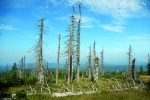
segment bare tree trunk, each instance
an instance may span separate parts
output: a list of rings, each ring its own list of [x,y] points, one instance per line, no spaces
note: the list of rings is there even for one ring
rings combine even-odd
[[[25,57],[24,55],[24,60],[23,71],[23,77],[26,75],[25,70]]]
[[[104,73],[104,49],[102,49],[101,56],[101,75],[105,74]]]
[[[79,76],[80,72],[80,28],[81,14],[80,7],[80,3],[79,1],[78,7],[78,11],[79,17],[78,26],[77,39],[77,83],[79,83],[80,75]]]
[[[93,58],[94,63],[93,74],[95,82],[98,78],[98,66],[99,62],[98,64],[99,59],[96,55],[96,46],[95,48],[96,42],[94,40],[93,48],[93,52],[94,60]]]
[[[94,39],[93,50],[93,54],[95,58],[96,56],[96,46],[95,48],[96,43]]]
[[[74,25],[75,21],[74,12],[74,8],[73,6],[73,10],[71,18],[71,22],[69,32],[70,30],[70,37],[68,43],[69,41],[68,49],[68,53],[67,51],[68,57],[68,84],[72,82],[73,80],[73,63],[74,49]]]
[[[69,85],[70,83],[71,74],[70,76],[71,69],[70,71],[70,44],[69,46],[68,50],[69,48],[68,53],[68,64],[67,62],[68,65],[67,75],[68,73],[67,77],[67,81]]]
[[[39,83],[42,85],[44,85],[44,76],[45,78],[44,73],[43,59],[43,44],[42,46],[43,42],[43,38],[44,24],[44,19],[40,19],[42,20],[39,20],[40,24],[39,27],[40,25],[40,32],[39,37],[40,35],[39,40],[39,45],[38,43],[39,49],[39,53],[38,51],[39,57],[39,61],[38,59],[39,63],[38,66],[39,64],[38,69],[39,74],[38,75]]]
[[[131,72],[131,77],[134,81],[136,78],[136,74],[135,63],[135,59],[136,61],[135,57],[132,61],[132,65]]]
[[[131,76],[131,55],[132,49],[130,44],[128,55],[128,76]]]
[[[58,39],[58,47],[57,60],[56,73],[56,86],[58,83],[58,79],[59,67],[59,62],[60,50],[60,34],[59,32]]]
[[[97,81],[98,79],[98,69],[99,61],[98,63],[99,59],[100,58],[96,57],[94,59],[94,81]]]
[[[90,80],[91,76],[91,46],[90,45],[89,50],[88,63],[88,69],[89,73],[87,74],[90,76],[88,76]]]
[[[18,71],[19,73],[19,77],[22,78],[23,78],[23,58],[21,58],[20,63],[20,67]]]

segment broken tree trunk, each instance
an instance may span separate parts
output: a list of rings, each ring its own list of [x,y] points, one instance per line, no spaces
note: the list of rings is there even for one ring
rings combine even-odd
[[[58,79],[59,67],[59,62],[60,50],[60,32],[58,35],[58,47],[57,60],[56,73],[56,86],[58,83]]]
[[[100,67],[101,71],[101,75],[104,75],[104,49],[102,49],[101,56],[101,66]]]
[[[131,76],[131,55],[132,49],[130,44],[128,55],[128,76]]]
[[[136,59],[134,58],[132,61],[132,63],[131,73],[131,77],[134,81],[136,78],[136,72],[135,63]]]
[[[88,63],[88,78],[91,79],[91,47],[90,45],[89,50]]]
[[[99,58],[98,57],[94,57],[94,81],[97,81],[98,79],[98,70],[99,62]]]

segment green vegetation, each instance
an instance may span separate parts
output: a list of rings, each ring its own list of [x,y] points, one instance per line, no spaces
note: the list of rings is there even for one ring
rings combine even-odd
[[[27,99],[27,95],[25,91],[18,91],[16,94],[16,99],[21,100],[26,100]]]
[[[116,78],[122,87],[126,87],[127,85],[126,81],[125,80],[124,81],[125,77],[123,74],[123,72],[117,72],[119,71],[113,72],[107,72],[104,74],[99,76],[98,84],[97,83],[93,81],[93,75],[90,80],[86,77],[85,76],[85,72],[80,72],[80,84],[83,90],[88,91],[89,91],[89,88],[85,85],[87,84],[92,87],[92,83],[98,90],[100,85],[101,91],[100,93],[99,93],[87,95],[72,96],[62,97],[52,97],[49,95],[43,95],[37,94],[39,95],[33,95],[27,96],[25,91],[23,90],[31,91],[30,86],[30,85],[38,92],[40,92],[40,87],[37,83],[37,78],[36,78],[32,76],[25,76],[25,77],[21,79],[18,77],[17,70],[16,72],[17,66],[15,62],[10,72],[5,72],[0,74],[0,97],[11,97],[12,92],[13,93],[16,93],[16,98],[19,100],[38,100],[47,100],[51,99],[58,100],[60,99],[65,100],[73,100],[77,99],[81,100],[85,99],[89,100],[92,99],[111,99],[116,100],[120,99],[127,100],[136,100],[134,99],[142,100],[140,99],[148,100],[149,96],[150,90],[148,87],[147,90],[139,89],[131,89],[122,91],[107,91],[109,86],[111,90],[113,90],[110,85],[115,85],[116,83]],[[50,78],[47,78],[47,81],[51,88],[52,93],[56,92],[60,89],[61,89],[63,84],[71,89],[71,86],[73,86],[75,91],[79,89],[78,83],[77,85],[75,78],[73,81],[70,85],[66,83],[66,74],[64,70],[60,70],[58,82],[58,86],[55,85],[55,72],[53,72]],[[137,76],[136,82],[138,83],[140,82],[139,78],[141,78],[144,84],[148,86],[150,86],[150,76],[146,76],[146,72],[144,72],[142,67],[141,67],[139,72],[137,72]],[[128,79],[129,84],[133,84],[132,81],[131,81]],[[68,90],[64,90],[61,92],[66,91]]]
[[[28,100],[52,100],[50,99],[55,100],[149,100],[150,96],[149,93],[150,95],[150,91],[148,91],[137,89],[129,89],[131,90],[123,91],[115,91],[117,92],[109,91],[103,91],[100,93],[93,94],[83,95],[74,96],[60,97],[52,97],[48,95],[34,95],[28,96]]]

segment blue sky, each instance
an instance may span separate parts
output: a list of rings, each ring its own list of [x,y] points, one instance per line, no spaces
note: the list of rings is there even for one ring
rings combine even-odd
[[[86,57],[88,54],[88,47],[93,44],[94,40],[96,41],[96,45],[97,55],[100,56],[100,53],[103,47],[104,49],[104,55],[105,63],[110,64],[127,64],[127,54],[129,45],[132,45],[132,51],[133,58],[137,58],[137,64],[143,63],[147,64],[147,56],[150,51],[150,4],[149,0],[80,0],[81,4],[82,11],[81,32],[81,62],[85,63]],[[34,62],[34,58],[32,54],[27,52],[33,47],[38,37],[37,34],[38,34],[37,21],[42,18],[45,18],[46,32],[47,33],[44,37],[45,44],[44,47],[44,57],[48,62],[55,63],[57,54],[57,34],[60,32],[63,37],[68,34],[67,29],[70,21],[69,17],[72,12],[72,6],[74,6],[76,15],[77,15],[77,4],[78,0],[0,0],[0,64],[4,65],[8,63],[13,65],[13,62],[17,62],[25,55],[28,64]],[[61,49],[63,51],[65,38],[62,38],[61,41]],[[65,61],[65,57],[61,57],[61,62]]]

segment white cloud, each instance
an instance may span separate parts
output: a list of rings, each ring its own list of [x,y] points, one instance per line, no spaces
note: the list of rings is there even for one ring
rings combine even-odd
[[[94,27],[94,23],[99,23],[99,20],[95,19],[96,18],[86,16],[82,16],[81,19],[81,28],[93,28]]]
[[[88,24],[87,23],[99,22],[99,20],[95,19],[96,18],[86,16],[82,16],[81,19],[82,23]]]
[[[140,35],[136,36],[136,35],[134,36],[130,36],[125,39],[128,44],[141,45],[150,45],[150,39],[149,41],[150,35],[148,34],[144,34]]]
[[[16,28],[10,25],[0,24],[0,30],[16,30]]]
[[[81,25],[81,28],[91,28],[95,27],[91,24],[85,24]]]
[[[143,15],[145,15],[146,11],[148,14],[148,10],[146,9],[146,5],[147,1],[146,3],[147,0],[81,0],[82,4],[89,7],[92,10],[90,11],[96,12],[102,14],[110,15],[115,18],[123,18],[135,16],[139,16],[140,13],[141,17]],[[71,0],[72,2],[76,2],[79,0]],[[71,3],[73,4],[75,3]]]
[[[106,30],[119,33],[122,33],[124,29],[124,27],[120,25],[115,26],[113,25],[108,24],[104,25],[105,24],[99,26]]]
[[[81,5],[84,5],[87,9],[88,12],[89,10],[96,13],[107,15],[111,15],[112,17],[116,19],[126,18],[135,17],[144,16],[148,14],[149,14],[149,10],[147,8],[147,3],[150,1],[146,0],[81,0],[79,1],[83,4]],[[44,4],[48,5],[49,3],[49,2],[54,5],[62,4],[66,6],[71,6],[79,2],[77,1],[79,0],[64,0],[60,1],[58,0],[46,0],[46,3]]]
[[[124,29],[125,19],[130,18],[138,17],[142,17],[148,15],[150,15],[149,13],[150,13],[146,6],[147,6],[147,4],[148,0],[80,0],[82,4],[83,5],[87,7],[87,11],[91,11],[99,14],[106,15],[110,16],[112,19],[111,23],[109,23],[101,25],[101,26],[103,29],[115,32],[123,32]],[[69,0],[69,1],[70,4],[74,4],[78,2],[78,0]],[[85,20],[86,22],[86,19]]]
[[[69,19],[69,16],[68,18],[69,14],[68,16],[62,16],[53,18],[56,20],[64,20],[65,21]]]

